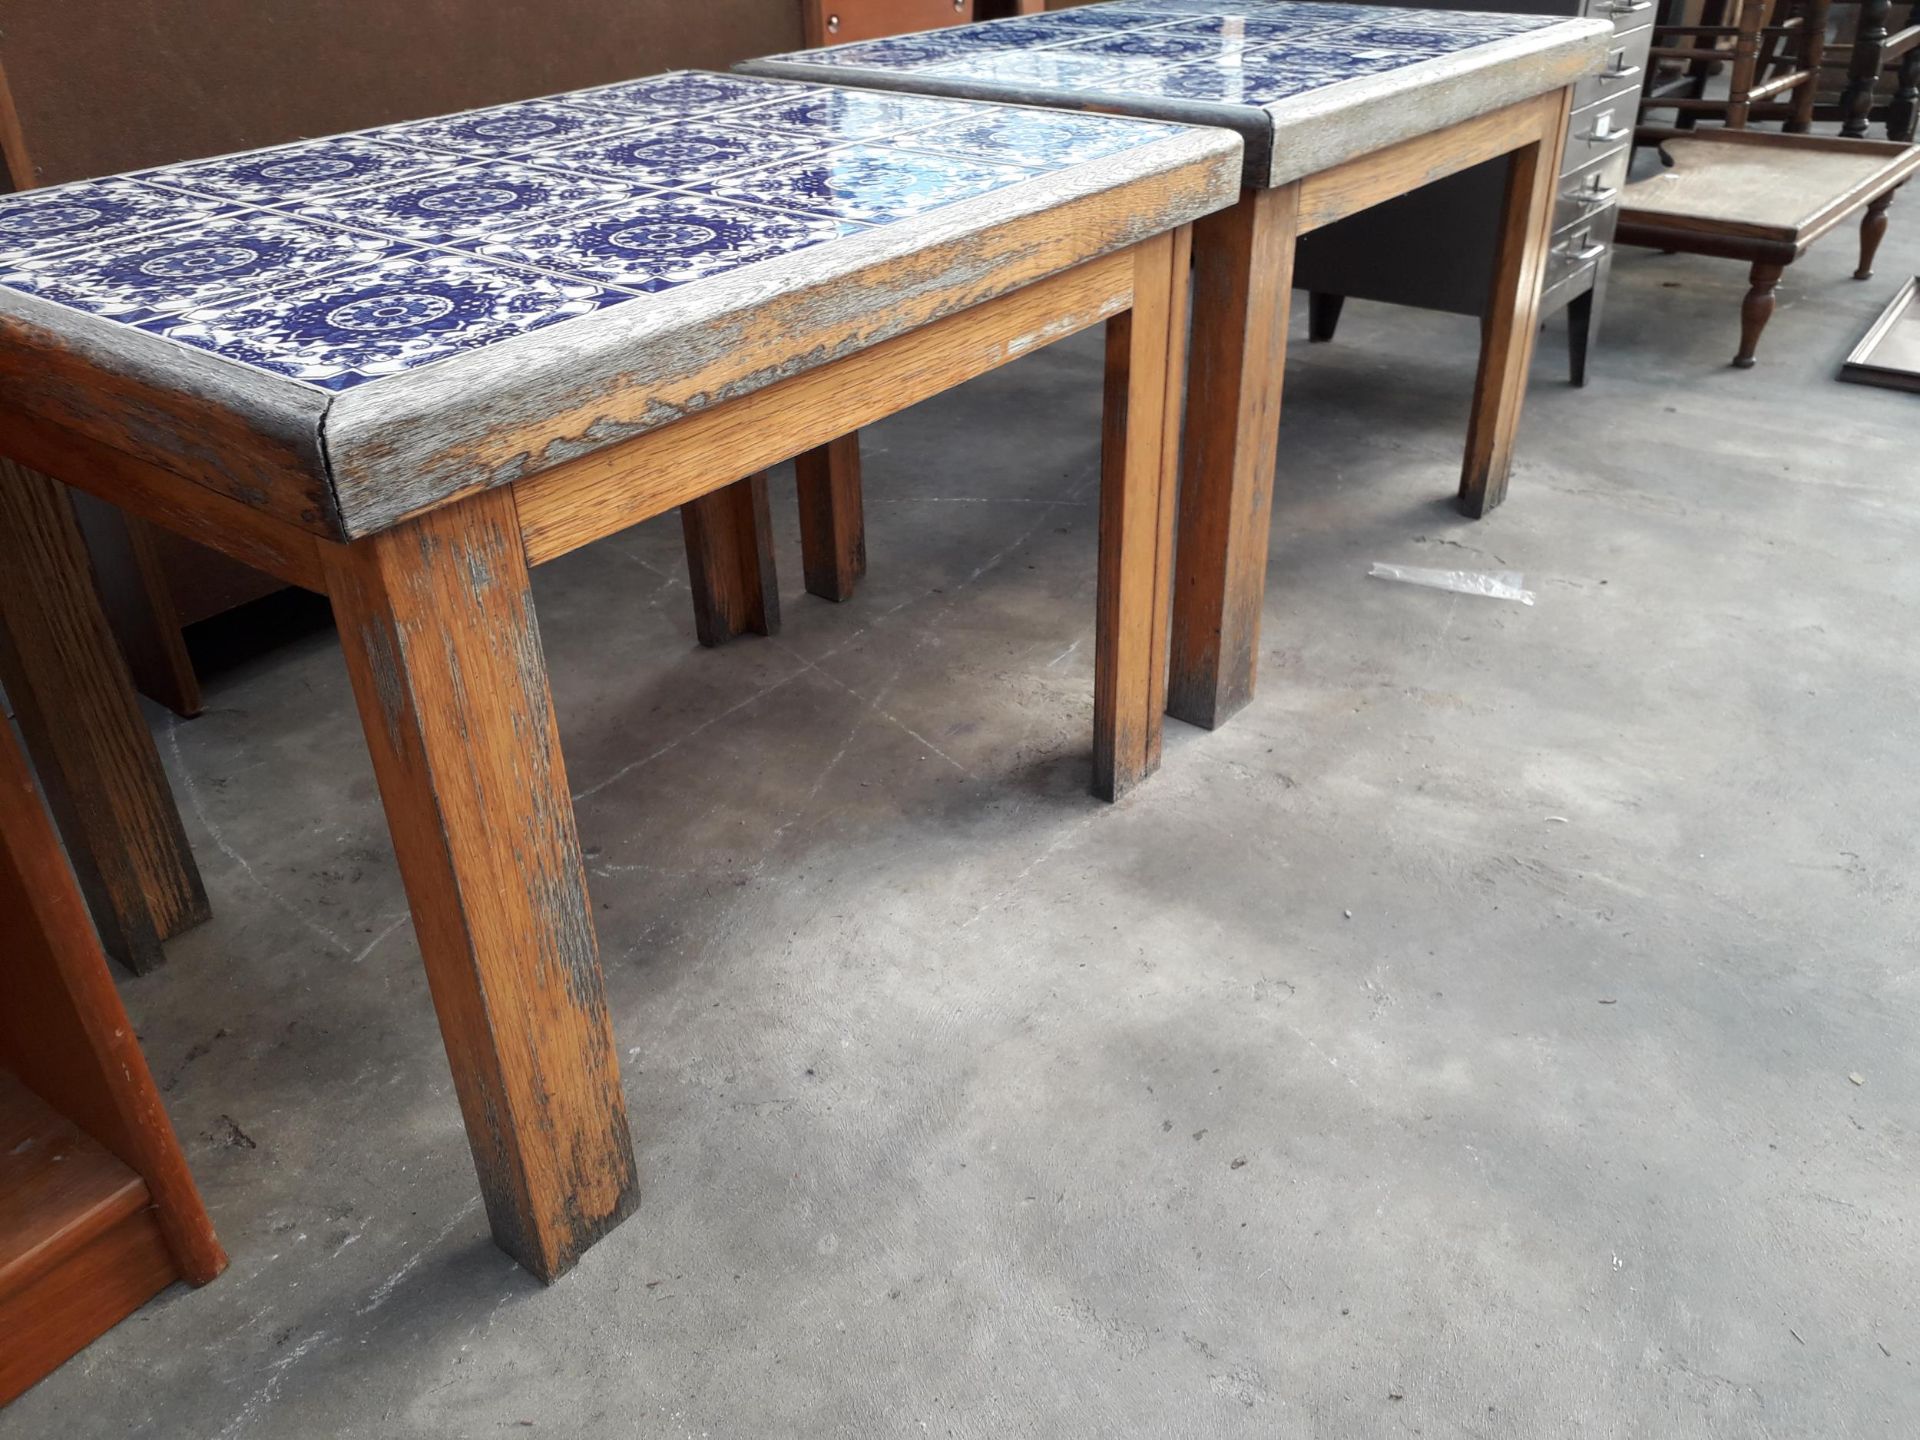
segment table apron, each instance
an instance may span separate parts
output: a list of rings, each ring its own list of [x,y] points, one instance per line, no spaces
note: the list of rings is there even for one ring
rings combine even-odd
[[[1074,267],[848,356],[514,483],[528,563],[541,564],[892,414],[1128,309],[1133,300],[1134,246]]]
[[[1495,157],[1535,143],[1554,144],[1567,116],[1569,89],[1555,90],[1356,158],[1301,178],[1297,233],[1307,233]]]

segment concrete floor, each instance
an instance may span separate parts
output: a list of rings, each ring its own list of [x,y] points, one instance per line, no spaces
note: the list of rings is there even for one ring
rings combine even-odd
[[[206,716],[159,730],[218,912],[155,976],[122,987],[234,1264],[217,1284],[161,1297],[0,1416],[5,1437],[882,1436],[1904,1437],[1920,1412],[1920,1206],[1916,1194],[1920,613],[1920,399],[1834,382],[1839,360],[1920,256],[1920,222],[1898,215],[1876,281],[1856,285],[1844,236],[1790,269],[1759,370],[1730,371],[1741,266],[1626,252],[1589,391],[1566,388],[1557,325],[1544,337],[1509,504],[1479,524],[1449,508],[1473,358],[1470,322],[1352,303],[1337,344],[1294,352],[1257,703],[1217,734],[1171,725],[1162,773],[1118,807],[1087,797],[1099,344],[1086,335],[879,427],[867,439],[873,573],[857,601],[837,608],[803,597],[783,483],[786,633],[707,654],[694,648],[675,523],[654,523],[540,572],[539,595],[647,1193],[640,1214],[545,1290],[491,1246],[338,650],[322,634],[215,680]],[[1525,571],[1535,608],[1370,580],[1373,560]]]

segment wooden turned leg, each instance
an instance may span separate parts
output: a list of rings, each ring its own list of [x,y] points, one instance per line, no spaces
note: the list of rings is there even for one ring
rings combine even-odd
[[[1891,0],[1861,0],[1855,24],[1855,36],[1849,57],[1848,75],[1838,102],[1841,119],[1841,135],[1851,138],[1865,137],[1870,122],[1875,88],[1880,76],[1882,49],[1888,37]]]
[[[1184,227],[1135,246],[1133,307],[1107,322],[1103,423],[1095,680],[1093,793],[1115,801],[1159,766],[1166,693],[1166,646],[1181,390],[1187,330],[1187,291],[1191,262],[1191,232]]]
[[[1309,292],[1308,337],[1311,342],[1329,342],[1334,338],[1344,305],[1345,296],[1324,292]]]
[[[1775,309],[1775,289],[1785,267],[1779,264],[1755,263],[1750,270],[1750,289],[1741,306],[1741,335],[1740,348],[1732,363],[1735,368],[1752,368],[1755,363],[1755,353],[1760,336]]]
[[[96,592],[84,543],[65,487],[39,473],[0,459],[0,683],[7,691],[107,952],[137,974],[162,963],[161,942],[208,917],[209,904],[161,763]]]
[[[1551,232],[1559,157],[1558,142],[1542,140],[1511,152],[1488,309],[1485,319],[1458,501],[1461,512],[1477,519],[1498,506],[1505,498],[1538,323],[1538,303]]]
[[[1886,126],[1888,139],[1903,143],[1913,142],[1920,121],[1920,46],[1915,46],[1904,55],[1896,73],[1896,87],[1888,108]],[[1920,24],[1920,10],[1909,9],[1908,25]]]
[[[325,557],[326,578],[494,1236],[503,1249],[545,1282],[555,1279],[637,1206],[638,1183],[570,797],[558,740],[513,493],[503,488],[474,496]]]
[[[747,630],[766,636],[778,633],[780,624],[777,576],[773,554],[766,474],[760,472],[680,506],[699,643],[712,648]]]
[[[836,602],[850,600],[867,566],[858,432],[853,432],[795,458],[805,588],[813,595]]]
[[[1167,707],[1175,717],[1211,730],[1251,700],[1255,686],[1290,302],[1298,188],[1245,191],[1238,205],[1202,218],[1194,227],[1193,344],[1180,475],[1180,511]]]
[[[1893,198],[1893,190],[1871,200],[1863,216],[1860,231],[1859,263],[1854,275],[1855,279],[1864,280],[1872,277],[1874,258],[1888,227],[1887,213]]]

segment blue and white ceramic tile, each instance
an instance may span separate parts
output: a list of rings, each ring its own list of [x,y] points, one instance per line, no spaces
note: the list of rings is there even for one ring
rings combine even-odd
[[[1199,16],[1177,21],[1168,28],[1177,33],[1210,35],[1226,40],[1254,44],[1284,46],[1312,36],[1343,32],[1345,24],[1317,13],[1324,7],[1317,5],[1294,7],[1296,13],[1282,16]]]
[[[724,115],[713,121],[687,121],[626,132],[616,138],[586,142],[528,158],[543,166],[604,176],[647,187],[685,186],[820,152],[825,147],[820,140],[785,130],[757,130],[745,124],[723,125]]]
[[[788,131],[811,136],[831,144],[899,136],[955,119],[957,115],[998,113],[998,107],[981,106],[955,100],[932,100],[879,91],[819,88],[805,90],[800,96],[728,113],[724,118],[729,126]]]
[[[871,224],[900,219],[991,192],[1028,177],[1032,172],[1016,167],[863,144],[831,151],[816,159],[779,165],[700,188],[726,198],[783,211],[801,211]]]
[[[0,266],[25,258],[92,245],[111,244],[143,231],[186,222],[207,220],[232,211],[237,207],[160,189],[118,177],[0,196]]]
[[[369,132],[372,138],[474,158],[498,158],[614,134],[645,122],[637,116],[609,109],[538,99],[479,111],[404,123]]]
[[[506,234],[480,248],[483,254],[636,290],[656,292],[817,245],[866,228],[845,220],[757,209],[708,195],[655,194],[569,218],[561,225],[543,225],[520,234]]]
[[[1419,58],[1402,52],[1364,56],[1335,55],[1331,60],[1290,51],[1249,52],[1238,61],[1203,62],[1176,67],[1138,78],[1129,88],[1129,93],[1225,104],[1262,105],[1366,75],[1399,68]]]
[[[1175,128],[1151,122],[1028,108],[994,107],[980,118],[956,120],[900,139],[902,146],[1009,164],[1049,168],[1081,163],[1134,148],[1159,136],[1175,133]]]
[[[661,118],[694,117],[793,94],[792,84],[693,72],[678,72],[567,95],[568,102]]]
[[[137,178],[233,201],[266,205],[294,203],[349,189],[431,173],[459,163],[449,155],[385,143],[361,136],[339,136],[261,151],[177,165],[141,173]]]
[[[1247,47],[1248,40],[1231,34],[1210,34],[1180,31],[1176,28],[1166,27],[1126,32],[1087,35],[1073,40],[1052,53],[1105,58],[1163,60],[1177,62],[1213,58],[1237,53]]]
[[[974,58],[947,61],[919,68],[919,72],[935,76],[971,79],[987,83],[1059,90],[1125,89],[1127,78],[1161,69],[1161,62],[1083,56],[1057,49],[984,53]]]
[[[404,249],[398,241],[301,221],[272,211],[244,210],[210,222],[136,234],[77,250],[29,258],[0,270],[0,283],[70,307],[130,323],[209,305],[231,298],[378,261]]]
[[[354,226],[418,243],[444,244],[474,240],[533,221],[614,200],[634,192],[633,185],[583,173],[545,169],[504,161],[487,161],[435,174],[425,179],[358,192],[301,207],[298,213],[307,218]]]
[[[804,63],[899,70],[914,69],[952,59],[954,51],[930,35],[906,35],[851,43],[831,48],[796,52],[776,58]]]
[[[397,258],[335,277],[143,324],[144,330],[266,370],[337,391],[621,303],[633,297],[585,281],[547,275],[462,254],[435,252]]]

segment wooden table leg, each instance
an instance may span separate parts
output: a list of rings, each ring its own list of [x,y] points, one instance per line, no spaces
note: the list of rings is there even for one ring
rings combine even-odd
[[[1753,368],[1759,339],[1775,308],[1775,289],[1784,269],[1784,265],[1757,261],[1750,267],[1750,288],[1741,306],[1741,337],[1739,349],[1732,363],[1735,368]]]
[[[1485,320],[1458,502],[1461,512],[1480,518],[1504,501],[1538,324],[1538,302],[1551,234],[1564,123],[1553,134],[1511,152],[1487,316]]]
[[[1093,792],[1114,801],[1159,766],[1166,695],[1168,613],[1181,396],[1187,325],[1187,291],[1191,262],[1191,229],[1184,226],[1135,247],[1133,307],[1107,322],[1098,575]]]
[[[138,974],[162,963],[161,942],[208,917],[209,905],[158,755],[96,592],[84,543],[65,487],[39,473],[0,459],[0,680],[10,697],[107,952]]]
[[[867,566],[858,432],[850,433],[795,458],[801,540],[806,589],[813,595],[837,602],[851,599],[858,581],[865,575]]]
[[[1239,204],[1200,219],[1193,228],[1193,349],[1179,487],[1180,513],[1168,691],[1169,713],[1190,723],[1213,729],[1251,700],[1255,685],[1291,292],[1298,185],[1244,192]]]
[[[1888,227],[1887,213],[1895,192],[1890,190],[1870,201],[1862,218],[1859,245],[1859,261],[1853,278],[1860,280],[1872,278],[1875,256]]]
[[[1849,55],[1848,74],[1838,102],[1841,119],[1841,135],[1860,139],[1867,134],[1882,62],[1882,48],[1888,38],[1892,0],[1862,0],[1857,9],[1854,40]]]
[[[496,1242],[532,1273],[550,1282],[637,1206],[638,1183],[578,842],[530,590],[514,494],[504,489],[485,492],[325,557],[326,577]]]
[[[780,619],[777,575],[773,552],[766,476],[762,471],[680,506],[699,643],[712,648],[747,630],[768,636],[779,633]]]

